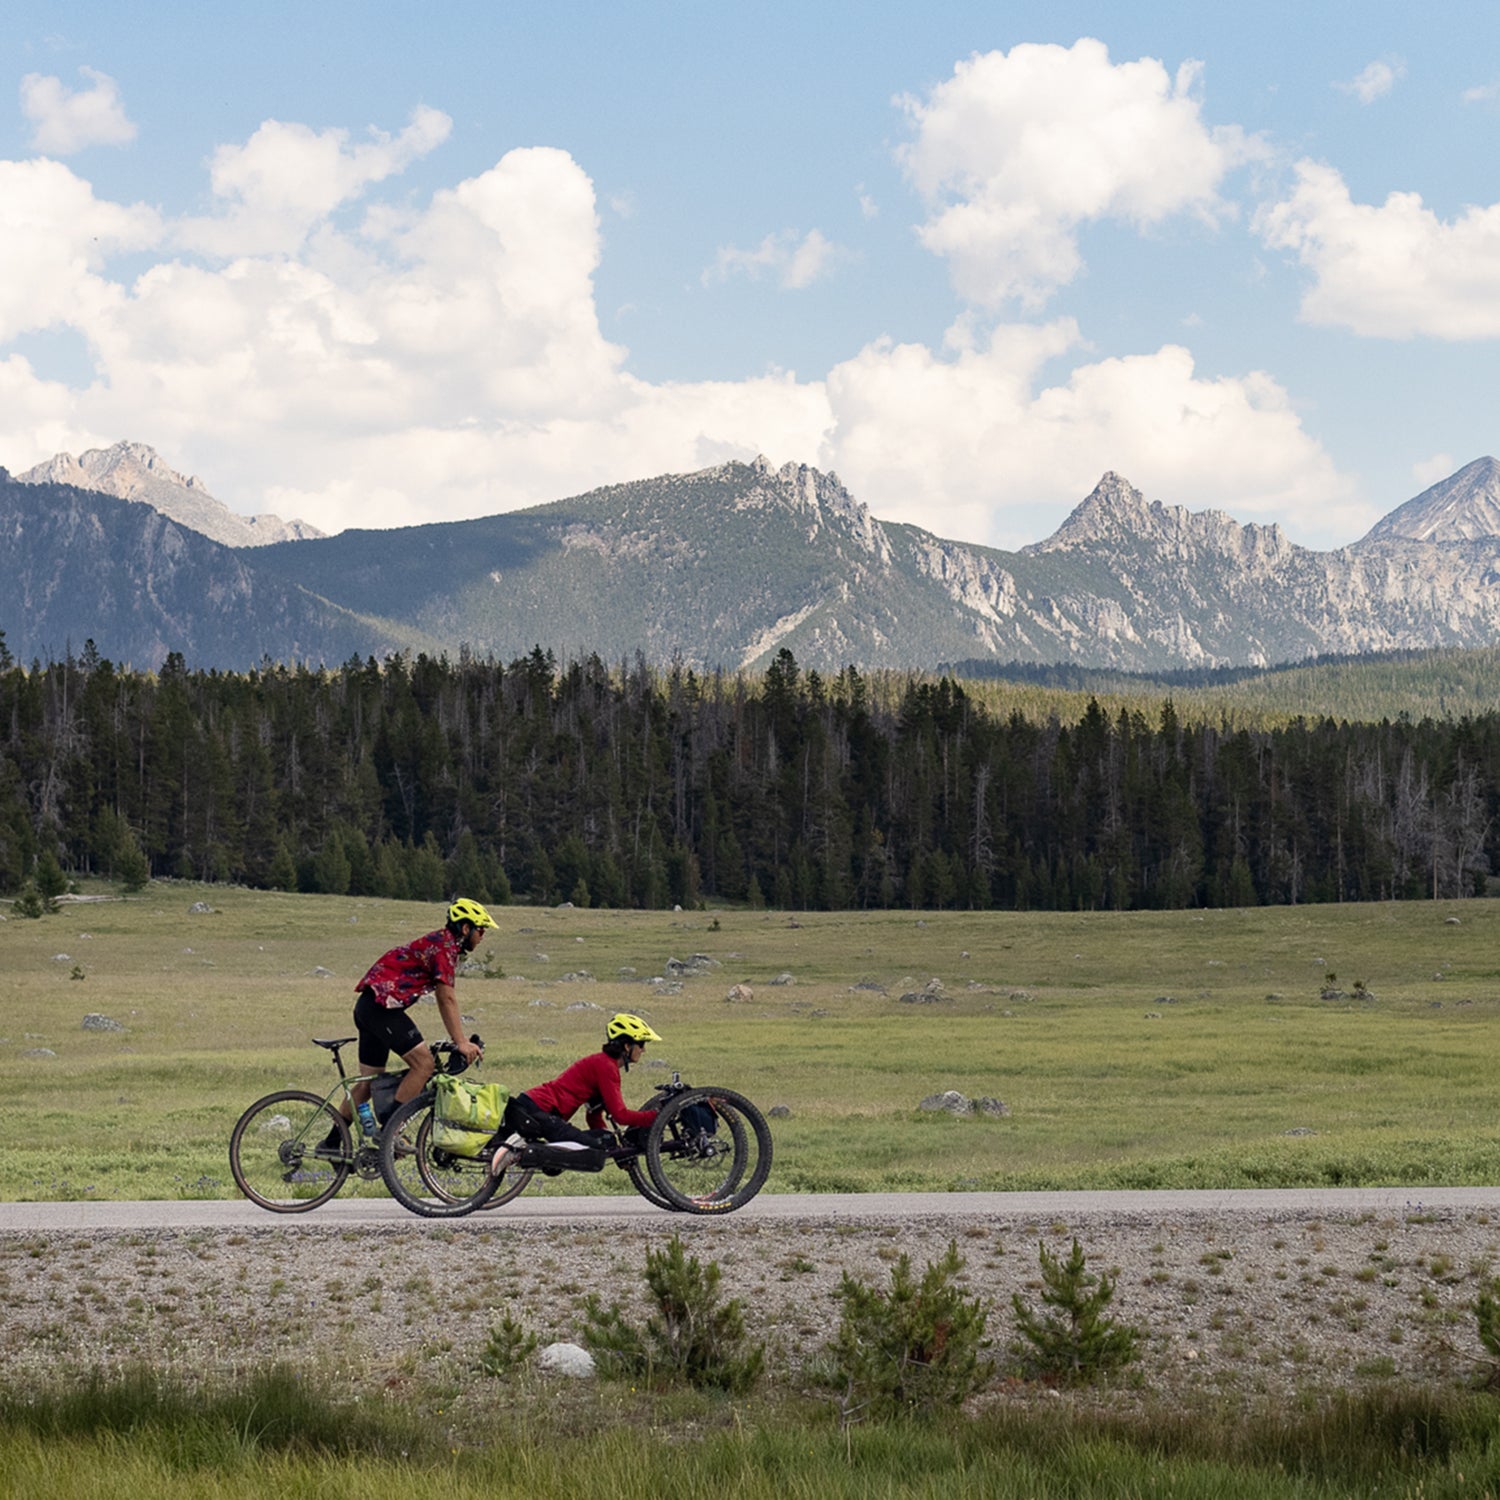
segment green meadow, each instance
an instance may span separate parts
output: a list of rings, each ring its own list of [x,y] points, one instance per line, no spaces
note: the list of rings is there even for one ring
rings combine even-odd
[[[778,1116],[770,1192],[1488,1183],[1500,1181],[1494,1078],[1500,1075],[1500,901],[1146,913],[793,913],[738,910],[641,912],[505,907],[458,995],[488,1049],[484,1075],[524,1089],[597,1046],[607,1014],[626,1008],[646,1015],[665,1040],[626,1082],[627,1100],[641,1101],[666,1068],[742,1091]],[[436,926],[440,912],[426,905],[157,882],[129,899],[101,886],[47,917],[0,922],[0,1077],[8,1125],[0,1139],[0,1200],[233,1197],[225,1146],[237,1115],[259,1095],[287,1086],[327,1091],[334,1071],[309,1037],[348,1036],[355,982],[380,951]],[[948,1089],[1004,1101],[1008,1115],[958,1118],[917,1108],[924,1097]],[[629,1191],[621,1173],[538,1182],[535,1192]],[[441,1034],[435,1006],[416,1012],[427,1035]],[[703,956],[702,968],[674,979],[671,964]],[[85,1029],[90,1013],[124,1029]],[[734,984],[750,986],[751,1000],[725,999]]]

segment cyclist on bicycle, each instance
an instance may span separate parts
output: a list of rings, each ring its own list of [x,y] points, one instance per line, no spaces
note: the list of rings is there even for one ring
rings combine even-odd
[[[656,1118],[656,1110],[631,1110],[623,1104],[620,1075],[643,1056],[646,1044],[662,1039],[640,1016],[621,1012],[608,1021],[603,1049],[574,1062],[559,1077],[515,1095],[507,1106],[503,1127],[524,1139],[551,1142],[571,1142],[591,1148],[614,1144],[606,1127],[606,1116],[627,1129],[647,1129]],[[491,1164],[492,1175],[502,1175],[515,1152],[511,1141],[498,1147]],[[580,1107],[586,1108],[586,1131],[569,1122]]]
[[[408,1014],[411,1006],[428,991],[434,994],[442,1022],[457,1050],[469,1064],[482,1056],[482,1048],[465,1037],[454,986],[459,958],[473,952],[495,923],[481,904],[461,897],[448,908],[445,926],[381,955],[359,982],[353,1016],[359,1039],[358,1056],[361,1074],[368,1078],[384,1072],[391,1052],[397,1053],[408,1066],[394,1096],[398,1106],[424,1089],[436,1069],[432,1052]],[[370,1098],[371,1084],[363,1080],[352,1089],[355,1106]]]

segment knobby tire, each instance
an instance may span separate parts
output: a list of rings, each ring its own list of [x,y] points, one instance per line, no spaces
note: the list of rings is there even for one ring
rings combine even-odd
[[[463,1163],[461,1170],[455,1165],[443,1167],[431,1144],[433,1092],[427,1089],[399,1107],[388,1119],[382,1129],[380,1145],[380,1170],[390,1193],[403,1207],[418,1215],[431,1218],[459,1218],[484,1207],[501,1187],[504,1178],[491,1177],[483,1161],[466,1158],[450,1158],[451,1163]],[[420,1191],[401,1168],[410,1154],[415,1154]]]
[[[742,1095],[725,1089],[695,1088],[676,1094],[661,1110],[649,1129],[644,1150],[645,1163],[654,1186],[670,1207],[697,1215],[730,1212],[749,1202],[764,1186],[772,1162],[771,1130],[759,1109]],[[691,1128],[682,1116],[689,1107],[706,1103],[715,1113],[717,1130],[705,1136]]]
[[[233,1128],[229,1148],[230,1167],[235,1183],[247,1198],[264,1208],[277,1213],[305,1213],[331,1200],[347,1182],[352,1168],[352,1143],[347,1123],[323,1098],[308,1092],[286,1089],[261,1098],[247,1109]],[[314,1153],[334,1126],[340,1142],[337,1161],[321,1158]]]

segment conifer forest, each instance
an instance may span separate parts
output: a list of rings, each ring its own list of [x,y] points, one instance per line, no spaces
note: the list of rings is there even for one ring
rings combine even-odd
[[[820,677],[784,651],[757,677],[584,660],[559,663],[541,648],[513,661],[396,656],[321,669],[269,664],[245,674],[190,670],[174,655],[158,674],[117,668],[94,651],[26,669],[11,659],[0,636],[0,891],[13,893],[46,878],[171,876],[271,888],[440,900],[458,892],[485,900],[651,908],[722,901],[781,908],[1135,909],[1464,896],[1483,892],[1495,863],[1500,782],[1500,715],[1361,723],[1306,718],[1263,729],[1183,722],[1168,697],[1152,710],[1106,714],[1092,698],[1074,721],[993,711],[952,677]]]

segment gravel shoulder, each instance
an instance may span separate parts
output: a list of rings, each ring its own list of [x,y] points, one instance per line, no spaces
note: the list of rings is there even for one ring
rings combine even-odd
[[[1182,1204],[1196,1195],[1130,1195],[1155,1205],[1068,1210],[1050,1203],[930,1211],[873,1213],[797,1211],[794,1198],[772,1212],[715,1220],[618,1210],[599,1219],[558,1216],[541,1202],[447,1224],[349,1213],[231,1223],[146,1223],[139,1227],[38,1227],[28,1205],[0,1205],[0,1359],[11,1378],[148,1362],[178,1373],[235,1372],[286,1360],[364,1379],[462,1373],[504,1310],[549,1342],[580,1337],[579,1302],[591,1291],[641,1312],[645,1252],[680,1232],[690,1253],[722,1266],[724,1293],[742,1300],[751,1334],[766,1342],[772,1370],[793,1379],[837,1328],[839,1282],[845,1273],[882,1285],[902,1252],[919,1268],[957,1241],[968,1289],[990,1308],[990,1331],[1003,1367],[1014,1292],[1036,1305],[1039,1243],[1065,1255],[1076,1235],[1092,1269],[1116,1277],[1115,1315],[1145,1332],[1135,1385],[1148,1391],[1269,1397],[1397,1380],[1462,1381],[1483,1359],[1472,1310],[1475,1297],[1500,1267],[1500,1211],[1454,1194],[1455,1202],[1400,1202],[1394,1193],[1369,1206]],[[174,1204],[162,1210],[214,1209],[222,1205]]]

